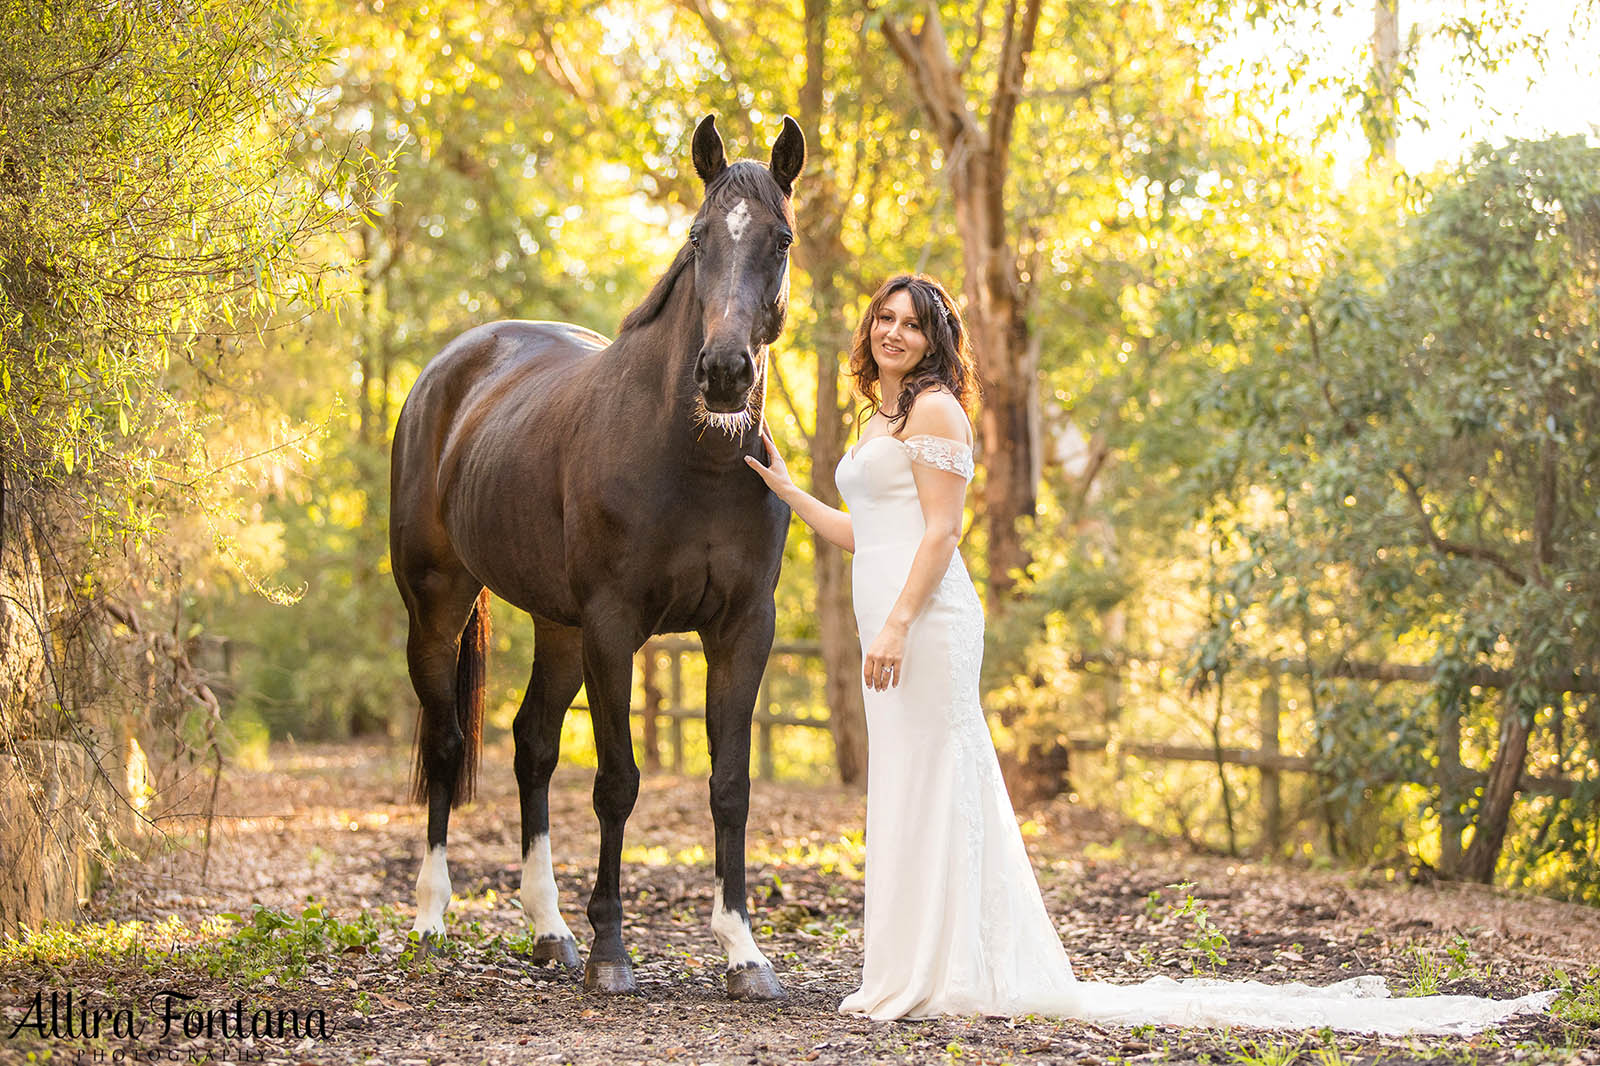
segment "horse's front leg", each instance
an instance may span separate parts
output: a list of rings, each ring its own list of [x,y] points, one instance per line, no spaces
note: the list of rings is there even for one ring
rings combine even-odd
[[[746,897],[745,838],[749,806],[750,733],[753,710],[774,634],[774,614],[770,600],[736,623],[701,632],[707,663],[706,725],[712,765],[710,792],[716,847],[712,931],[727,956],[726,984],[729,995],[734,999],[773,1000],[786,995],[771,965],[752,938]]]
[[[535,657],[526,694],[512,727],[515,740],[515,766],[521,805],[523,866],[521,899],[526,922],[534,939],[531,958],[539,963],[552,962],[575,969],[580,963],[576,942],[561,915],[551,856],[548,793],[550,778],[558,762],[562,722],[583,678],[581,633],[578,629],[535,622]]]
[[[629,720],[633,656],[643,639],[633,640],[632,626],[620,624],[617,616],[599,616],[585,623],[582,639],[584,680],[590,706],[598,761],[593,792],[594,805],[600,824],[600,853],[596,881],[586,912],[596,935],[585,968],[584,985],[587,990],[611,993],[636,993],[637,986],[621,936],[620,866],[625,825],[637,798],[640,776],[634,759]]]

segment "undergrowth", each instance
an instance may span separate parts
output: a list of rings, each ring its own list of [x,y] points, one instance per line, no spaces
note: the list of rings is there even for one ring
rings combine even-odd
[[[298,984],[312,961],[351,952],[370,952],[385,929],[397,929],[401,918],[389,907],[366,911],[348,921],[331,914],[320,904],[310,903],[297,915],[257,904],[248,915],[228,911],[191,924],[174,917],[155,922],[51,923],[38,930],[23,929],[20,936],[0,939],[0,968],[13,971],[29,967],[45,969],[135,967],[151,975],[175,969],[248,983],[271,977],[284,986]]]

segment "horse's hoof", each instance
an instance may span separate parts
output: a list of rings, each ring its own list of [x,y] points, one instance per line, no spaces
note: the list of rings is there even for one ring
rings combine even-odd
[[[441,955],[448,954],[450,950],[450,942],[442,931],[424,931],[419,934],[412,957],[414,962],[421,962],[436,954]]]
[[[540,965],[553,962],[567,969],[577,969],[582,963],[575,941],[572,937],[561,937],[553,934],[542,937],[535,941],[530,954],[530,960]]]
[[[728,995],[734,1000],[765,1001],[774,1001],[786,998],[786,994],[769,963],[751,963],[726,972],[726,983]]]
[[[590,958],[586,965],[583,984],[586,991],[610,994],[637,994],[638,988],[630,964],[625,961],[600,961]]]

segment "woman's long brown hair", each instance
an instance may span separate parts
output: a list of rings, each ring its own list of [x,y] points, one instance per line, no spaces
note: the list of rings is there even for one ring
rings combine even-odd
[[[908,292],[928,347],[924,357],[903,381],[890,422],[891,434],[903,426],[919,394],[940,385],[952,393],[970,417],[981,392],[966,326],[950,293],[936,280],[923,274],[900,274],[887,279],[873,296],[852,338],[849,372],[856,390],[868,402],[867,418],[884,406],[879,383],[879,369],[871,351],[871,328],[885,302],[897,292]]]

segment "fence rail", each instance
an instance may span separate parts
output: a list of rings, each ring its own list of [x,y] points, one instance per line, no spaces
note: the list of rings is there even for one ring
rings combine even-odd
[[[705,706],[685,703],[683,657],[687,654],[704,654],[700,641],[678,635],[653,638],[638,652],[639,666],[643,679],[644,705],[630,709],[630,715],[641,718],[645,767],[654,770],[662,769],[661,720],[666,719],[667,768],[680,773],[684,765],[684,720],[704,720]],[[752,720],[757,758],[757,777],[771,780],[775,775],[772,731],[777,727],[814,729],[832,733],[829,717],[809,717],[774,711],[770,688],[773,659],[786,655],[820,659],[821,647],[819,642],[776,642],[771,649],[768,668],[761,683]],[[667,665],[664,689],[659,660],[665,655]],[[590,711],[586,703],[574,703],[573,710]]]
[[[1306,676],[1314,672],[1304,663],[1265,661],[1240,664],[1245,671],[1267,677],[1258,710],[1258,742],[1255,748],[1136,742],[1100,737],[1070,737],[1068,750],[1088,754],[1107,754],[1170,762],[1189,762],[1249,767],[1260,771],[1264,840],[1274,849],[1283,842],[1281,774],[1319,772],[1312,757],[1281,751],[1280,679],[1285,676]],[[649,769],[662,769],[661,721],[666,720],[667,767],[680,773],[684,765],[684,720],[704,718],[704,708],[685,703],[683,656],[702,653],[700,642],[680,635],[652,639],[639,653],[645,703],[630,712],[641,718],[645,763]],[[1440,787],[1446,811],[1455,810],[1455,801],[1486,781],[1487,774],[1460,764],[1460,717],[1444,712],[1439,723],[1439,764],[1426,779],[1412,782]],[[772,661],[762,681],[753,717],[758,777],[774,777],[773,731],[779,727],[831,731],[830,719],[774,712],[771,693]],[[1405,664],[1348,662],[1332,665],[1317,676],[1392,683],[1427,683],[1436,675],[1432,668]],[[1524,773],[1518,783],[1521,792],[1565,798],[1571,796],[1579,782],[1572,779]],[[799,641],[774,643],[771,657],[821,658],[820,642]],[[1076,668],[1087,671],[1118,670],[1133,660],[1125,656],[1081,655]],[[1489,688],[1502,688],[1512,680],[1506,672],[1477,667],[1467,673],[1470,683]],[[1551,679],[1555,688],[1589,694],[1597,690],[1596,678],[1575,673]],[[1453,813],[1445,817],[1445,848],[1448,854],[1453,839],[1457,847],[1466,819]],[[667,664],[663,684],[661,660]]]

